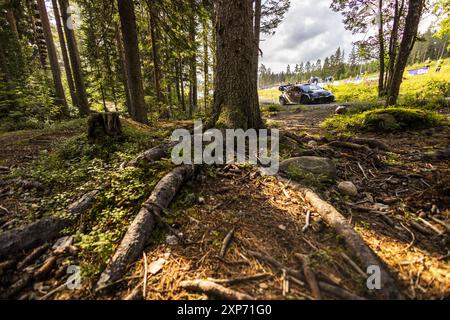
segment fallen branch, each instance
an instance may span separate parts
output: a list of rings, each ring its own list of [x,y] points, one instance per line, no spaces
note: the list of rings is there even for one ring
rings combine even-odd
[[[87,193],[79,200],[68,207],[69,213],[67,217],[50,217],[39,220],[30,224],[6,231],[0,234],[0,257],[32,248],[47,242],[57,237],[63,229],[71,225],[76,218],[82,213],[89,209],[95,200],[99,190],[95,190]]]
[[[228,233],[224,239],[223,242],[219,256],[222,258],[224,258],[233,239],[235,231],[235,227],[233,227]]]
[[[290,185],[303,193],[305,199],[313,206],[315,210],[324,220],[328,225],[335,229],[336,232],[344,238],[348,246],[353,250],[357,257],[366,270],[370,266],[379,266],[381,273],[381,289],[376,291],[379,298],[384,299],[402,299],[404,298],[397,288],[397,284],[391,275],[388,268],[385,265],[379,258],[365,243],[361,237],[338,211],[331,205],[323,200],[315,193],[311,190],[304,187],[294,182],[290,182]],[[286,180],[281,177],[278,178],[282,180]]]
[[[300,254],[294,254],[294,255],[300,262],[303,268],[304,275],[307,282],[311,290],[312,296],[317,300],[322,300],[321,295],[318,283],[315,275],[309,265],[309,260],[307,256]]]
[[[357,144],[343,141],[333,141],[329,143],[326,146],[349,149],[353,150],[362,151],[368,154],[372,153],[371,149],[364,145]]]
[[[329,284],[325,282],[318,282],[319,286],[322,290],[339,298],[347,300],[367,300],[364,298],[359,296],[339,287]]]
[[[266,273],[262,273],[260,274],[253,275],[247,276],[237,277],[229,279],[216,279],[208,278],[208,281],[214,282],[214,283],[230,285],[240,284],[246,282],[258,281],[259,280],[265,279],[271,276],[271,275]]]
[[[176,168],[162,179],[156,186],[148,199],[142,206],[138,214],[132,222],[114,255],[106,268],[101,275],[97,285],[97,290],[104,290],[112,284],[122,278],[129,264],[135,261],[141,254],[144,248],[145,243],[155,228],[157,216],[161,216],[162,211],[167,208],[184,182],[194,174],[194,167],[190,165],[184,165]]]
[[[248,250],[247,252],[251,255],[255,257],[255,258],[281,270],[285,270],[287,274],[291,276],[300,280],[302,280],[303,279],[302,274],[299,270],[293,269],[286,266],[272,257],[266,255],[259,252],[253,251]]]
[[[188,280],[180,282],[180,285],[183,289],[197,291],[224,299],[229,300],[255,300],[255,298],[247,294],[239,292],[235,290],[230,289],[220,285],[214,282],[205,280]]]
[[[369,146],[371,148],[380,149],[378,150],[388,151],[390,150],[388,146],[384,143],[376,139],[368,138],[343,138],[343,140],[348,141],[352,143]]]

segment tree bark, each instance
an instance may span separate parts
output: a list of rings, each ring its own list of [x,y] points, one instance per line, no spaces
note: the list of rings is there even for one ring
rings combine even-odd
[[[130,91],[131,102],[133,106],[132,108],[132,118],[137,121],[143,123],[148,123],[147,114],[147,110],[145,104],[141,70],[141,65],[138,44],[138,40],[136,26],[136,19],[133,0],[118,0],[118,7],[121,24],[121,29],[122,33],[125,57],[128,79],[128,84]]]
[[[240,128],[246,130],[252,128],[258,129],[263,127],[257,96],[257,85],[254,74],[254,58],[255,46],[253,24],[253,15],[252,0],[235,1],[219,0],[217,4],[216,47],[217,64],[216,69],[213,114],[210,121],[209,126],[213,126],[218,122],[224,126],[232,128]]]
[[[187,113],[185,98],[184,78],[183,73],[183,60],[181,57],[179,63],[180,76],[181,94],[181,100],[182,108],[185,113]]]
[[[160,104],[164,103],[164,97],[161,88],[161,81],[162,77],[161,72],[161,62],[159,52],[159,41],[160,41],[159,37],[157,21],[157,12],[153,1],[147,1],[150,11],[150,30],[152,50],[152,57],[154,66],[153,70],[155,91],[156,95],[157,103]]]
[[[13,11],[12,8],[8,8],[7,11],[7,16],[8,22],[10,25],[12,31],[17,38],[18,40],[19,38],[19,32],[18,32],[16,19]]]
[[[68,114],[68,109],[67,102],[65,96],[64,90],[61,79],[61,74],[55,47],[48,17],[47,11],[44,0],[37,0],[37,4],[42,23],[45,41],[46,43],[49,60],[54,83],[57,104],[61,106],[61,111],[62,115],[67,116]]]
[[[400,7],[398,0],[395,0],[393,26],[390,39],[389,52],[389,63],[387,73],[387,78],[385,90],[387,91],[391,85],[391,81],[395,66],[396,56],[397,56],[398,36],[401,16],[402,16],[404,8],[404,0],[402,0]]]
[[[196,50],[197,52],[196,35],[196,13],[195,2],[194,0],[190,0],[191,14],[189,25],[189,40],[191,47],[191,53],[189,59],[189,80],[190,84],[189,89],[189,116],[191,117],[197,110],[198,91],[197,82],[197,57]]]
[[[138,214],[128,229],[124,237],[107,267],[101,275],[97,285],[97,290],[102,290],[122,278],[129,264],[135,261],[141,254],[144,249],[145,244],[155,227],[156,221],[161,215],[163,210],[167,208],[184,182],[191,177],[194,172],[193,166],[185,165],[176,168],[162,179],[155,187],[149,198],[142,206]]]
[[[52,4],[55,17],[56,24],[61,50],[61,52],[64,64],[66,76],[73,105],[78,108],[78,104],[73,78],[72,72],[68,55],[67,50],[66,42],[64,36],[63,28],[62,27],[58,4],[57,5],[57,0],[52,0]]]
[[[204,112],[206,115],[207,111],[209,92],[209,55],[208,34],[208,21],[205,17],[203,20],[203,66],[204,88]]]
[[[385,91],[384,89],[385,67],[385,49],[384,32],[383,7],[383,0],[379,0],[379,6],[378,10],[379,18],[379,27],[378,31],[379,43],[379,64],[380,62],[379,71],[379,77],[378,92],[379,98],[383,96]]]
[[[33,33],[33,38],[34,42],[38,49],[39,54],[39,58],[41,66],[44,70],[46,67],[46,55],[45,40],[43,40],[44,42],[43,44],[40,40],[41,36],[40,32],[38,32],[37,23],[37,19],[39,15],[39,11],[37,10],[37,6],[35,2],[33,2],[30,0],[26,0],[26,4],[27,8],[30,13],[31,25]]]
[[[415,43],[420,20],[424,6],[424,0],[409,0],[408,12],[405,21],[405,28],[400,46],[399,52],[396,61],[394,71],[392,77],[392,81],[388,90],[388,97],[386,103],[387,106],[396,104],[398,99],[400,88],[402,81],[408,58]]]
[[[115,38],[117,49],[119,60],[119,67],[124,88],[126,103],[126,108],[128,112],[131,116],[132,112],[132,106],[129,88],[128,84],[129,82],[127,72],[126,62],[124,57],[124,53],[121,36],[120,28],[118,24],[115,24]]]
[[[64,27],[65,34],[67,42],[67,46],[69,54],[77,97],[78,107],[80,115],[83,117],[88,115],[90,111],[89,106],[85,85],[83,74],[82,74],[80,58],[78,48],[76,41],[74,30],[68,26],[68,22],[70,18],[68,12],[69,4],[69,0],[59,0],[60,9]]]
[[[254,51],[254,55],[253,60],[254,58],[253,72],[253,76],[255,77],[254,81],[258,82],[258,75],[259,53],[260,36],[261,22],[261,0],[255,0],[254,17],[254,38],[255,44]]]

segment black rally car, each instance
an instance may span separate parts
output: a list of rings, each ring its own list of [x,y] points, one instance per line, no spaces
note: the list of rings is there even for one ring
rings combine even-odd
[[[280,105],[295,104],[325,103],[330,103],[335,101],[335,96],[330,92],[314,84],[303,84],[299,85],[288,85],[280,86],[279,89],[282,93],[279,99]]]

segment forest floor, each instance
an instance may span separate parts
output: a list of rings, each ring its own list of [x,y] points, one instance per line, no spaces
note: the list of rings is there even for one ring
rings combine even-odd
[[[85,184],[70,180],[59,188],[46,192],[23,183],[18,187],[8,182],[11,175],[16,179],[30,168],[30,164],[49,154],[60,144],[76,138],[85,130],[82,124],[49,130],[33,130],[0,135],[0,144],[4,147],[0,159],[0,206],[0,232],[44,216],[41,200],[58,197],[67,189],[81,189],[70,196],[72,200],[94,185],[110,180],[111,187],[122,180],[128,194],[142,188],[142,192],[121,200],[117,195],[111,208],[121,211],[118,219],[115,210],[107,212],[112,216],[104,217],[105,211],[95,209],[89,218],[83,217],[78,229],[67,230],[66,235],[76,235],[70,250],[58,255],[54,249],[46,248],[24,271],[11,267],[30,255],[31,250],[0,259],[0,295],[20,280],[26,272],[35,272],[52,256],[57,256],[57,261],[45,278],[28,282],[6,298],[40,299],[124,299],[137,289],[141,290],[145,278],[145,299],[204,299],[208,296],[181,289],[180,282],[184,280],[210,278],[238,291],[260,299],[313,299],[309,287],[287,274],[286,268],[301,269],[294,253],[307,255],[318,280],[328,283],[364,298],[374,298],[373,292],[367,291],[365,270],[361,270],[361,264],[339,235],[324,222],[312,206],[292,186],[273,177],[262,176],[257,168],[244,165],[213,166],[201,168],[195,178],[184,186],[166,212],[168,222],[187,241],[183,244],[163,226],[159,227],[148,242],[143,257],[130,266],[126,275],[109,293],[101,295],[93,290],[100,271],[118,243],[142,200],[147,197],[154,183],[169,170],[164,161],[151,171],[134,172],[140,179],[134,189],[127,187],[129,176],[109,178],[106,173],[115,175],[122,159],[101,166],[106,170],[81,179]],[[384,262],[398,281],[399,289],[407,297],[413,299],[441,299],[450,297],[449,224],[450,176],[448,160],[426,160],[423,155],[430,151],[447,147],[450,142],[450,128],[439,128],[418,132],[403,132],[392,134],[363,133],[357,136],[377,139],[389,146],[389,152],[375,152],[368,155],[365,151],[331,147],[321,142],[302,144],[285,137],[281,143],[281,155],[284,159],[297,156],[307,151],[333,159],[337,165],[339,181],[352,181],[359,191],[356,197],[341,196],[335,184],[310,186],[343,214],[368,245]],[[271,114],[267,120],[269,125],[290,132],[318,137],[335,136],[319,125],[333,113],[336,105],[304,107]],[[63,284],[67,278],[64,267],[70,264],[81,265],[84,270],[81,290],[68,290]],[[171,129],[187,123],[160,123],[164,128],[161,134],[150,128],[140,128],[146,138],[153,137],[147,144],[140,144],[131,152],[135,154],[155,144],[155,140],[170,133]],[[99,236],[86,245],[86,238],[93,237],[93,231],[106,226],[110,229],[119,228],[120,232],[104,238]],[[275,267],[252,255],[255,251],[275,259],[286,267]],[[232,229],[235,235],[225,256],[219,256],[225,239]],[[322,292],[322,297],[332,299],[343,298],[329,292]],[[241,277],[257,275],[254,279],[237,279]],[[117,187],[108,193],[120,193],[121,189]],[[111,201],[110,194],[102,196]],[[1,266],[10,261],[9,268]],[[126,126],[136,126],[127,121]]]

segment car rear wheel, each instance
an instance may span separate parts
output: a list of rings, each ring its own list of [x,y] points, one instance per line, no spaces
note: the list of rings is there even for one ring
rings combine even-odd
[[[280,97],[279,100],[280,105],[285,106],[287,103],[288,102],[284,99],[286,98]]]
[[[300,100],[300,103],[303,104],[309,104],[310,102],[310,100],[308,96],[304,95],[303,95]]]

